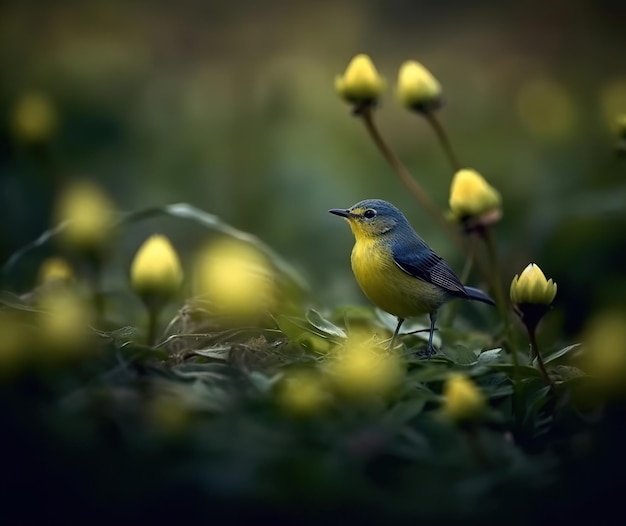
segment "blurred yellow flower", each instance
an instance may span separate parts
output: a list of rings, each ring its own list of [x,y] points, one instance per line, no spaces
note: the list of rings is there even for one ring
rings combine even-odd
[[[159,305],[153,305],[156,309],[169,300],[179,291],[183,281],[183,272],[179,258],[176,251],[168,239],[164,235],[155,234],[146,240],[138,250],[133,260],[130,273],[131,279],[131,285],[135,293],[147,304],[157,303]]]
[[[300,370],[288,374],[279,386],[277,393],[277,402],[288,412],[299,415],[305,415],[314,414],[324,409],[330,401],[330,395],[324,382],[319,373],[308,370]]]
[[[191,422],[192,417],[192,413],[189,406],[182,397],[174,393],[163,392],[156,395],[152,400],[148,407],[148,415],[153,424],[162,431],[169,434],[177,434],[185,430]]]
[[[109,199],[98,186],[87,180],[75,182],[64,191],[56,205],[55,218],[59,223],[67,221],[65,228],[60,232],[60,239],[67,245],[76,249],[83,250],[101,249],[110,238],[112,234],[112,224],[114,207]]]
[[[50,354],[59,357],[65,355],[74,355],[88,340],[92,318],[90,305],[86,302],[73,290],[64,288],[60,290],[45,290],[38,299],[37,305],[42,312],[39,316],[40,340],[39,345],[49,351],[54,351]]]
[[[576,124],[577,113],[575,104],[567,90],[560,84],[553,80],[545,78],[538,78],[530,80],[522,85],[517,95],[517,109],[519,118],[522,124],[532,135],[544,140],[560,140],[570,135]]]
[[[463,220],[467,218],[483,216],[494,212],[498,213],[497,217],[499,220],[499,214],[501,202],[501,197],[498,191],[487,182],[484,177],[474,170],[470,169],[463,169],[456,172],[453,178],[450,191],[449,204],[452,215],[457,220]]]
[[[618,115],[618,116],[615,120],[615,126],[617,135],[621,138],[626,139],[626,113],[625,113]]]
[[[604,86],[600,93],[600,104],[602,108],[604,119],[605,117],[607,125],[613,125],[615,120],[615,116],[621,114],[626,114],[626,77],[614,79]]]
[[[547,280],[541,269],[535,264],[531,262],[522,272],[519,276],[516,274],[511,283],[510,290],[510,298],[512,303],[516,305],[529,304],[543,305],[547,306],[551,304],[555,297],[557,292],[557,284],[551,279]]]
[[[72,281],[74,278],[74,274],[72,269],[68,262],[65,259],[57,257],[51,257],[44,260],[39,268],[38,277],[38,281],[40,284],[57,282],[63,282],[67,283]]]
[[[58,122],[57,112],[51,101],[43,94],[32,92],[24,95],[18,99],[13,109],[11,124],[14,133],[16,137],[27,142],[40,142],[46,140],[55,132]]]
[[[406,61],[401,66],[398,74],[397,95],[402,105],[409,109],[421,112],[426,112],[434,110],[440,107],[442,102],[442,89],[440,84],[437,80],[421,63],[414,61]]]
[[[586,326],[582,336],[583,350],[583,359],[587,373],[600,379],[607,390],[612,391],[626,392],[626,312],[612,311],[596,315]]]
[[[375,345],[371,340],[361,336],[351,336],[345,344],[337,350],[336,355],[330,359],[328,366],[328,372],[337,390],[347,396],[357,398],[361,397],[384,396],[399,384],[404,374],[404,370],[398,356]]]
[[[377,70],[369,56],[364,54],[359,54],[352,59],[349,64],[343,75],[335,77],[335,88],[337,92],[343,99],[352,104],[366,104],[376,102],[381,95],[385,86],[385,82],[379,75]]]
[[[24,352],[27,351],[26,344],[26,336],[20,321],[16,315],[3,309],[0,313],[0,378],[8,376],[15,371],[24,360]]]
[[[486,408],[486,401],[484,395],[474,382],[464,375],[459,373],[451,375],[444,384],[443,393],[445,398],[442,408],[442,413],[455,422],[465,422],[474,420],[480,417]]]
[[[274,274],[271,266],[264,255],[250,244],[231,239],[223,239],[213,243],[201,252],[197,260],[196,273],[196,282],[197,292],[210,301],[215,309],[224,313],[238,315],[253,315],[272,308],[274,301]]]

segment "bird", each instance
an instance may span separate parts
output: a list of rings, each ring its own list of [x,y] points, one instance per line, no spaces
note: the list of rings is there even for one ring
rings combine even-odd
[[[332,209],[328,211],[347,220],[356,240],[351,255],[351,264],[354,275],[363,292],[371,302],[397,318],[397,325],[388,347],[392,349],[401,327],[406,318],[428,314],[430,318],[430,328],[426,355],[430,358],[434,351],[432,342],[439,308],[448,301],[458,298],[483,302],[492,305],[496,305],[491,297],[479,289],[463,285],[449,265],[417,234],[401,211],[389,202],[379,199],[365,199],[346,209]]]

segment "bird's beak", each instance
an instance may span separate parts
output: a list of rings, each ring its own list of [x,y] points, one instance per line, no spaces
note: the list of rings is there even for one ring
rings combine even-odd
[[[329,212],[335,215],[340,216],[346,218],[350,218],[352,214],[351,213],[348,209],[333,209],[329,210]]]

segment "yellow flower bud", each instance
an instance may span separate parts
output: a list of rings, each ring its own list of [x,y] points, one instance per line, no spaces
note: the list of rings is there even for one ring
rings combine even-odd
[[[456,422],[465,422],[477,419],[484,411],[486,407],[486,401],[484,396],[474,382],[462,374],[452,374],[444,384],[443,393],[445,399],[442,408],[442,412],[450,419]]]
[[[549,306],[555,298],[557,290],[557,284],[551,279],[547,280],[541,269],[536,264],[530,263],[519,276],[516,274],[511,283],[510,290],[510,294],[511,302],[516,305],[531,304]]]
[[[500,216],[501,197],[498,191],[487,182],[484,177],[474,170],[468,169],[463,169],[456,172],[452,180],[450,193],[449,204],[452,215],[458,220],[464,220],[468,218],[472,218],[489,215],[495,212],[497,216],[496,221]]]
[[[183,281],[183,273],[178,255],[166,236],[155,234],[146,240],[138,250],[131,265],[131,285],[135,293],[145,302],[157,308],[169,300],[179,291]],[[151,304],[156,301],[156,305]]]
[[[277,401],[285,410],[291,413],[300,415],[313,414],[318,412],[328,405],[330,400],[330,396],[323,381],[319,374],[312,371],[304,370],[291,373],[286,377],[279,387],[277,394]]]
[[[434,110],[440,107],[442,102],[441,98],[442,90],[440,83],[421,63],[414,61],[407,61],[402,64],[398,75],[397,94],[401,104],[409,109],[420,112],[426,112]]]
[[[38,93],[28,93],[23,96],[17,101],[12,113],[12,125],[13,131],[16,137],[27,142],[40,142],[45,140],[54,133],[57,126],[58,117],[55,108],[46,96]]]
[[[379,75],[373,63],[368,55],[360,54],[353,58],[342,76],[337,76],[335,80],[335,88],[338,94],[346,101],[353,104],[366,104],[375,103],[384,90],[385,82]]]
[[[39,269],[38,276],[38,281],[40,284],[57,282],[63,282],[67,283],[72,281],[74,278],[74,274],[72,269],[66,260],[56,257],[52,257],[43,261]]]
[[[61,222],[68,222],[60,234],[61,240],[67,245],[79,250],[87,250],[102,249],[112,234],[113,206],[108,197],[93,183],[89,181],[80,181],[72,184],[61,196],[56,207],[56,221]]]
[[[364,398],[375,396],[385,396],[400,382],[404,372],[399,359],[397,355],[375,346],[372,341],[368,341],[360,337],[352,337],[337,352],[336,356],[330,361],[328,371],[338,391],[349,397]]]

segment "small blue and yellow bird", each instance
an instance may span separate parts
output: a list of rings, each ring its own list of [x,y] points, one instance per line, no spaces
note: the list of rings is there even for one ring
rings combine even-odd
[[[456,298],[476,300],[494,305],[494,301],[479,289],[464,286],[448,264],[427,245],[413,229],[403,214],[393,205],[383,200],[369,199],[360,202],[347,209],[333,209],[328,212],[346,218],[355,237],[355,243],[351,256],[352,269],[359,285],[366,296],[381,309],[397,317],[398,323],[390,343],[391,349],[405,318],[426,314],[430,315],[430,330],[427,351],[429,357],[433,352],[432,342],[438,309],[446,302]]]

